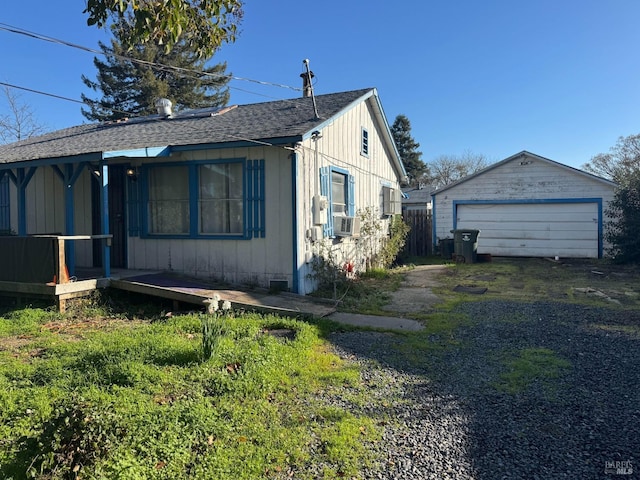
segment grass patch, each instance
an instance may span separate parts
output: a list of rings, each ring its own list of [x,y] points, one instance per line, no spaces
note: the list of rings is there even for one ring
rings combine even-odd
[[[445,298],[454,296],[467,301],[494,299],[521,301],[535,301],[540,300],[563,301],[602,306],[615,307],[608,298],[615,299],[623,308],[640,309],[640,297],[637,292],[640,281],[640,271],[632,267],[615,265],[606,260],[590,259],[569,259],[559,262],[541,258],[494,258],[492,262],[471,264],[451,264],[444,274],[439,277],[440,286],[433,289],[435,293]],[[484,287],[488,289],[484,295],[457,294],[451,291],[458,285],[472,287]],[[592,288],[605,295],[601,297],[578,294],[575,289]]]
[[[322,465],[324,478],[356,477],[362,465],[372,462],[367,444],[379,436],[372,421],[341,408],[327,407],[327,396],[347,384],[351,393],[360,391],[359,371],[331,353],[321,338],[322,328],[304,322],[254,314],[228,318],[211,360],[202,360],[202,314],[181,315],[149,321],[128,321],[123,318],[74,320],[44,311],[25,309],[0,317],[0,478],[138,478],[249,479],[288,476],[313,479],[316,466]],[[292,335],[282,338],[269,332],[287,330]]]
[[[336,287],[335,298],[339,301],[337,307],[339,311],[364,314],[381,315],[389,314],[381,309],[390,302],[391,293],[399,288],[405,268],[390,269],[374,269],[364,273],[356,279],[339,282]],[[334,293],[330,286],[326,286],[313,294],[317,296],[327,298],[334,298]]]
[[[515,394],[527,391],[535,385],[549,391],[554,389],[554,380],[558,379],[562,373],[571,367],[571,363],[560,357],[552,350],[545,348],[525,348],[503,360],[506,371],[501,374],[499,380],[493,385],[500,391]]]

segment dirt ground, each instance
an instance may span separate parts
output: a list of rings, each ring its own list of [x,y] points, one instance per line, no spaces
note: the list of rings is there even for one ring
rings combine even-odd
[[[419,265],[406,273],[399,289],[392,293],[392,301],[382,309],[400,316],[430,313],[438,303],[464,295],[471,300],[480,294],[483,299],[504,299],[530,301],[566,300],[635,309],[640,309],[640,269],[636,266],[614,265],[605,260],[589,259],[565,259],[558,261],[542,258],[494,258],[491,262],[466,265],[455,264]]]
[[[392,301],[382,309],[386,311],[402,314],[408,314],[427,313],[433,310],[435,304],[442,302],[442,299],[431,290],[441,285],[440,276],[449,268],[445,265],[420,265],[411,270],[406,274],[402,283],[399,289],[392,293]]]

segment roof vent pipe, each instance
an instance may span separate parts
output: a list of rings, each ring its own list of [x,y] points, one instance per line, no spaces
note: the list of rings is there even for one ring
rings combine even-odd
[[[301,73],[300,76],[303,80],[302,90],[303,92],[302,94],[303,98],[307,98],[313,96],[312,80],[315,76],[313,72],[308,70],[307,67],[307,72]],[[308,63],[304,64],[308,67]],[[308,60],[305,61],[308,62]]]
[[[157,109],[158,115],[162,117],[170,117],[172,114],[171,106],[172,108],[172,103],[169,99],[165,98],[161,98],[156,101],[155,105]]]
[[[307,71],[300,75],[303,79],[303,97],[311,97],[313,104],[315,119],[320,119],[318,112],[316,101],[313,90],[312,79],[314,76],[313,72],[310,71],[308,59],[304,59],[303,63]]]

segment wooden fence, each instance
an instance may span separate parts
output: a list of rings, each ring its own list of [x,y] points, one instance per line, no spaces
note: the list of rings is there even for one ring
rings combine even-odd
[[[403,213],[403,220],[408,224],[411,229],[407,238],[404,253],[411,256],[429,256],[434,254],[433,250],[432,231],[432,217],[430,211],[408,210]]]

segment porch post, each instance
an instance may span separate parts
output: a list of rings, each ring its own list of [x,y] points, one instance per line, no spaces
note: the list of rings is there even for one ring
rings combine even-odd
[[[17,189],[18,213],[18,236],[26,236],[26,223],[26,185],[24,184],[24,180],[25,172],[24,168],[18,168],[17,171],[17,178],[16,185]]]
[[[74,202],[74,189],[73,184],[74,168],[74,164],[66,164],[64,167],[64,187],[65,209],[65,234],[70,236],[75,234]],[[75,274],[75,241],[70,241],[66,243],[66,261],[70,276]]]
[[[35,172],[38,167],[30,167],[28,171],[25,171],[25,168],[16,168],[16,175],[9,171],[9,177],[14,183],[17,189],[18,211],[18,236],[26,236],[27,232],[26,207],[26,189]]]
[[[108,190],[109,180],[108,176],[109,172],[107,163],[102,162],[100,163],[101,193],[101,217],[102,219],[101,232],[104,236],[109,234],[109,205]],[[103,273],[105,278],[109,278],[111,276],[110,265],[110,257],[111,239],[106,238],[102,240],[103,250]]]

